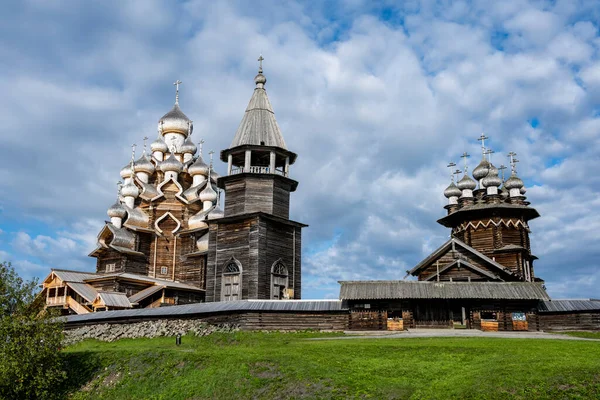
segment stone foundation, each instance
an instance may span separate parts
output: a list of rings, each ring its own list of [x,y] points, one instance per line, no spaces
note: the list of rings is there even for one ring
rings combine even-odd
[[[197,336],[205,336],[217,332],[231,332],[239,330],[238,325],[228,323],[215,325],[197,320],[191,320],[171,319],[169,320],[154,320],[120,324],[100,324],[88,325],[66,330],[65,332],[64,345],[68,345],[76,343],[85,339],[93,339],[110,342],[120,339],[132,338],[151,338],[165,336],[172,336],[190,334]]]

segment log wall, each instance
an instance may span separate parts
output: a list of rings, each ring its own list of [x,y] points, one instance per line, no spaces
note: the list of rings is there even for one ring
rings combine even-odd
[[[600,312],[573,312],[571,313],[544,313],[539,315],[541,329],[546,330],[564,331],[577,330],[600,330]]]

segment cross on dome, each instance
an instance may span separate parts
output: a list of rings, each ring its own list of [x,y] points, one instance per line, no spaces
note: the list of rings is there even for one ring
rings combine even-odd
[[[516,174],[516,163],[519,162],[516,158],[517,153],[510,151],[506,156],[510,158],[511,172],[514,174]]]
[[[209,153],[210,159],[210,165],[212,168],[213,162],[213,154],[215,153],[212,149]]]
[[[175,80],[177,81],[172,84],[176,86],[176,104],[180,103],[179,102],[179,85],[183,83],[183,82],[178,79],[179,80]]]
[[[484,135],[486,134],[482,133],[478,139],[476,140],[481,141],[482,155],[485,155],[486,148],[485,147],[485,140],[489,139],[490,138]]]
[[[262,62],[264,59],[264,58],[261,53],[258,59],[259,63],[259,71],[257,72],[261,73],[263,72],[262,63]]]
[[[487,149],[485,149],[483,154],[488,156],[488,160],[491,164],[491,154],[495,153],[496,152],[489,148]]]
[[[199,153],[200,157],[202,155],[203,149],[203,145],[205,141],[202,138],[198,143]]]
[[[464,160],[464,172],[466,175],[468,168],[467,163],[467,159],[471,156],[466,152],[464,152],[461,156]]]
[[[146,153],[146,150],[148,137],[146,135],[143,139],[144,143],[143,148],[143,155],[147,154]]]
[[[451,182],[454,183],[454,173],[451,169],[457,165],[453,162],[449,162],[451,163],[448,163],[447,167],[450,168],[451,178]]]
[[[505,178],[504,171],[505,170],[508,168],[505,165],[501,164],[498,168],[498,170],[500,170],[502,174],[502,179],[504,182]]]

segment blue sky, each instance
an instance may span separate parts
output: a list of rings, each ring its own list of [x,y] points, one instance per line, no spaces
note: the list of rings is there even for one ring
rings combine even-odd
[[[173,80],[182,79],[181,107],[194,122],[196,135],[205,139],[205,148],[218,151],[229,146],[252,92],[258,54],[263,53],[267,89],[289,149],[300,155],[291,175],[301,183],[292,198],[292,218],[310,225],[303,233],[303,297],[308,298],[337,297],[340,279],[397,279],[448,238],[449,231],[434,222],[445,214],[443,191],[449,180],[445,165],[468,150],[471,170],[479,162],[479,134],[489,135],[495,163],[505,162],[508,151],[519,153],[518,174],[526,181],[528,198],[543,216],[531,222],[533,252],[537,255],[536,274],[545,279],[551,296],[566,298],[600,297],[600,179],[595,171],[600,161],[600,39],[598,29],[599,1],[405,1],[318,1],[300,2],[193,1],[67,2],[30,0],[5,4],[0,31],[0,84],[1,156],[0,173],[0,259],[10,260],[24,277],[43,277],[51,267],[93,270],[95,260],[88,257],[113,198],[120,169],[129,159],[130,144],[155,135],[157,120],[173,105]]]

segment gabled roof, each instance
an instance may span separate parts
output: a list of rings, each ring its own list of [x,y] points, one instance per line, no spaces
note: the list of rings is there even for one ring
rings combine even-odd
[[[550,300],[542,284],[527,282],[434,282],[412,281],[340,281],[340,300],[347,300],[405,299],[504,299],[527,300]]]
[[[563,312],[588,311],[596,311],[600,312],[600,300],[585,299],[563,300],[551,300],[541,301],[538,306],[538,310],[540,313]]]
[[[258,83],[255,89],[233,140],[231,144],[230,148],[246,145],[256,145],[273,146],[288,150],[279,127],[275,118],[274,112],[263,84]]]
[[[142,300],[165,288],[167,286],[161,285],[155,285],[147,288],[129,297],[129,301],[132,303],[137,303]]]
[[[466,267],[477,272],[478,273],[488,277],[490,279],[503,281],[498,275],[494,275],[489,272],[475,266],[464,260],[458,259],[448,264],[441,269],[437,273],[437,271],[423,280],[428,281],[435,279],[437,275],[442,273],[456,266],[457,267],[465,266]]]
[[[485,262],[485,263],[506,274],[514,275],[514,273],[502,265],[481,253],[455,237],[453,237],[433,252],[408,272],[413,275],[415,275],[423,268],[429,265],[434,261],[442,256],[443,254],[452,249],[453,244],[460,247]]]
[[[140,275],[129,273],[111,273],[107,274],[96,274],[91,278],[86,280],[86,282],[91,282],[108,279],[121,278],[125,280],[132,280],[144,283],[162,285],[168,288],[183,289],[188,290],[199,291],[203,291],[203,289],[185,283],[165,280],[151,277],[144,275]]]
[[[93,302],[97,296],[98,293],[95,288],[90,285],[84,283],[68,282],[67,285],[71,288],[88,302]]]
[[[68,270],[56,269],[52,269],[51,272],[45,280],[53,274],[58,277],[61,281],[66,282],[76,282],[83,283],[87,279],[93,278],[99,276],[98,274],[89,272],[85,272]]]
[[[125,293],[119,292],[108,292],[100,291],[94,303],[99,303],[102,305],[109,307],[127,308],[131,308],[132,306],[130,302]]]

